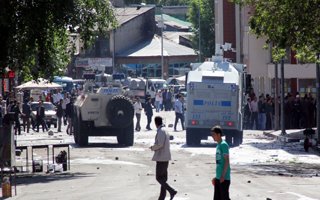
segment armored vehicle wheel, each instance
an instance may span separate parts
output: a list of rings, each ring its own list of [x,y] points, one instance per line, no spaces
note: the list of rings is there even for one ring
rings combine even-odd
[[[117,137],[118,143],[122,145],[128,146],[132,146],[134,142],[134,129],[133,122],[127,127],[122,129],[120,134]]]
[[[106,109],[108,119],[112,125],[116,128],[126,127],[129,126],[132,121],[134,114],[134,110],[132,102],[126,97],[121,95],[117,95],[113,97],[112,98],[109,102]]]

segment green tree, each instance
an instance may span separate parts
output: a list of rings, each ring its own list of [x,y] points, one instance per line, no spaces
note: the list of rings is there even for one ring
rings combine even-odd
[[[106,36],[108,30],[116,25],[115,19],[112,8],[107,0],[34,0],[13,0],[11,1],[0,1],[0,46],[5,48],[1,48],[0,67],[2,68],[7,66],[14,70],[19,71],[24,78],[36,78],[40,76],[46,78],[50,78],[54,75],[62,71],[67,65],[72,55],[72,51],[68,51],[69,40],[68,39],[70,33],[75,33],[79,34],[85,48],[89,47],[98,35],[102,35]]]
[[[190,1],[191,0],[125,0],[125,2],[127,5],[130,4],[138,4],[142,3],[151,4],[167,6],[178,5],[188,5]]]
[[[190,3],[189,14],[188,12],[189,17],[189,21],[192,23],[194,35],[192,39],[193,48],[198,50],[198,54],[199,52],[199,36],[200,38],[200,50],[201,56],[202,58],[211,57],[215,52],[215,29],[214,6],[214,1],[210,0],[192,0]],[[199,16],[200,18],[200,25],[199,22]],[[200,32],[199,29],[199,25],[200,27]]]

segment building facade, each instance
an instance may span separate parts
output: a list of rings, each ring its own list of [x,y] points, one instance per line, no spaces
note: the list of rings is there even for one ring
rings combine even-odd
[[[265,38],[258,38],[254,35],[250,33],[248,22],[250,16],[253,11],[248,7],[240,7],[226,0],[218,0],[215,5],[216,17],[215,15],[216,29],[216,43],[221,44],[228,43],[232,43],[232,47],[235,48],[235,55],[227,51],[224,56],[240,63],[246,64],[248,73],[251,74],[253,88],[257,95],[262,93],[275,95],[275,65],[272,60],[271,53],[271,48],[266,49],[264,48],[265,42]],[[285,94],[290,93],[294,95],[298,94],[303,97],[306,93],[312,93],[315,97],[316,89],[316,64],[300,64],[294,57],[294,52],[288,50],[287,57],[284,66],[284,75],[285,79],[284,83],[285,87]],[[280,64],[278,64],[278,77],[280,77]]]
[[[143,6],[141,7],[122,7],[114,9],[118,24],[117,28],[111,31],[107,38],[101,37],[97,38],[95,44],[91,49],[81,52],[74,62],[74,67],[72,71],[77,78],[81,78],[81,75],[87,70],[96,70],[111,74],[117,72],[123,72],[130,76],[157,77],[161,77],[165,79],[169,77],[181,74],[181,69],[190,68],[190,63],[197,61],[197,55],[193,49],[182,45],[156,33],[157,23],[155,19],[156,13],[155,14],[156,6]]]

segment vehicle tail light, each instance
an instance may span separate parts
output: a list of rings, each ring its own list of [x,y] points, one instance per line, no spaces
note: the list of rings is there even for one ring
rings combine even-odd
[[[193,125],[198,125],[198,121],[196,120],[192,120],[191,123]]]
[[[234,123],[232,121],[228,121],[227,120],[226,125],[230,127],[234,126]]]

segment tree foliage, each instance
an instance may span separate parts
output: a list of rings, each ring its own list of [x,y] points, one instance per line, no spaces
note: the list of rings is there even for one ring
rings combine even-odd
[[[201,56],[204,57],[211,57],[215,52],[215,32],[214,5],[214,1],[210,0],[191,0],[190,5],[189,14],[188,12],[190,22],[192,23],[194,35],[192,38],[193,48],[199,50],[199,35],[200,37],[200,46]],[[199,16],[200,18],[200,25],[199,22]],[[200,26],[200,33],[199,30],[199,24]]]
[[[69,62],[73,51],[68,51],[69,40],[68,38],[71,33],[79,34],[85,48],[89,47],[97,35],[106,35],[108,29],[115,25],[115,18],[111,7],[109,1],[103,0],[13,0],[11,1],[0,1],[0,45],[2,48],[0,54],[0,65],[2,69],[7,66],[11,69],[18,71],[26,78],[35,78],[39,77],[50,78],[55,74],[62,71]]]
[[[163,5],[165,6],[180,5],[188,5],[190,1],[191,0],[125,0],[125,2],[127,5],[130,4],[139,4],[143,3],[148,4]]]
[[[250,6],[253,8],[253,12],[249,22],[250,30],[259,37],[267,37],[266,43],[273,43],[274,54],[273,55],[276,60],[283,56],[283,51],[279,49],[291,48],[297,51],[299,58],[308,61],[314,61],[316,52],[320,52],[320,0],[297,1],[293,0],[233,0],[237,3]]]

